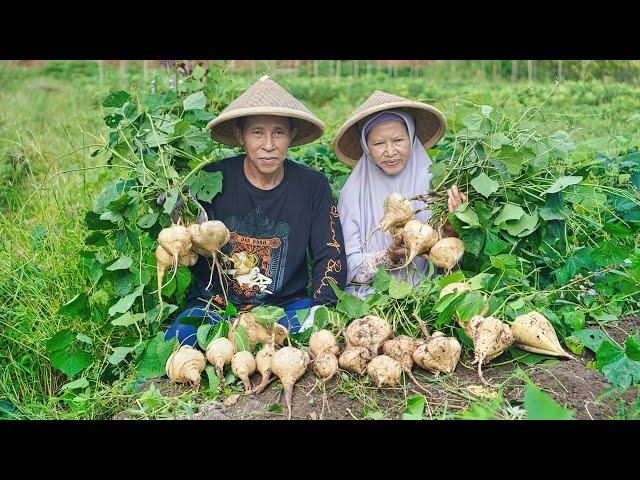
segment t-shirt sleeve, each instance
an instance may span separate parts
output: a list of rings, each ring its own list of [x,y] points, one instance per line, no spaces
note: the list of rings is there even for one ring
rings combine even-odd
[[[314,199],[314,210],[311,230],[310,249],[313,262],[312,273],[312,304],[317,305],[333,305],[337,302],[337,298],[329,283],[332,279],[342,291],[346,286],[346,260],[343,235],[337,207],[333,204],[330,186],[327,179],[323,176],[323,185],[318,194]]]

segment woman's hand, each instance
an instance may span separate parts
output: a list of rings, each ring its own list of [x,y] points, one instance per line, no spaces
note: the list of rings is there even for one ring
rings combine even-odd
[[[394,240],[391,246],[387,249],[387,254],[393,263],[399,263],[405,260],[407,253],[407,249],[402,246],[402,237],[399,235],[394,237]]]
[[[447,190],[448,198],[448,212],[453,213],[460,204],[467,202],[467,196],[463,193],[459,191],[455,185]]]

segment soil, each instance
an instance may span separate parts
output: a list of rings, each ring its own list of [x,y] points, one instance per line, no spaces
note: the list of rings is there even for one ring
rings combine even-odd
[[[574,410],[576,420],[607,419],[617,414],[620,406],[630,406],[638,397],[638,388],[631,388],[622,396],[607,393],[610,385],[601,374],[587,365],[595,357],[586,348],[584,353],[573,360],[550,359],[532,366],[513,361],[508,353],[483,366],[483,376],[493,387],[486,387],[479,381],[476,366],[470,365],[470,358],[462,358],[453,374],[436,377],[416,367],[412,371],[426,392],[409,380],[401,387],[376,389],[371,385],[367,376],[344,375],[335,377],[323,385],[318,381],[311,369],[296,383],[292,401],[292,419],[314,420],[318,419],[345,420],[368,418],[400,419],[407,409],[407,398],[421,394],[427,399],[423,418],[454,418],[454,414],[467,410],[478,401],[486,408],[491,404],[490,399],[501,388],[504,400],[494,412],[497,418],[523,418],[523,404],[525,385],[524,375],[564,407]],[[192,419],[203,420],[221,420],[254,419],[260,420],[287,419],[288,412],[281,393],[281,382],[273,382],[265,391],[256,396],[240,394],[234,403],[234,398],[216,400],[205,403],[199,394],[193,398],[199,409]],[[623,343],[625,338],[639,330],[640,317],[629,317],[605,328],[608,334],[619,343]],[[156,378],[153,382],[164,397],[176,396],[190,388],[185,385],[177,385]],[[255,386],[260,382],[260,374],[256,373],[250,378]],[[133,418],[130,414],[122,412],[113,419]]]

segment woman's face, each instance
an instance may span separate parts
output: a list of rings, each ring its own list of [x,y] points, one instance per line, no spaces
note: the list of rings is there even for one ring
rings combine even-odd
[[[408,163],[411,151],[411,146],[406,125],[403,121],[397,120],[390,120],[375,125],[370,131],[367,138],[367,143],[373,162],[384,171],[387,175],[396,175],[400,173]]]

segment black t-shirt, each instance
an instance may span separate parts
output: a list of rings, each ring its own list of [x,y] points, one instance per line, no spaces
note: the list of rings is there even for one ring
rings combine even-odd
[[[230,241],[220,250],[234,262],[229,261],[223,267],[227,272],[224,282],[228,299],[236,306],[267,304],[281,306],[299,298],[308,296],[307,287],[309,278],[307,250],[312,258],[311,299],[314,305],[335,303],[336,297],[328,283],[330,277],[335,280],[339,288],[343,289],[346,282],[346,260],[342,230],[337,209],[333,204],[330,186],[325,175],[287,158],[284,162],[284,176],[282,182],[271,190],[262,190],[251,184],[246,177],[243,168],[244,154],[207,165],[203,170],[211,172],[220,171],[223,176],[223,189],[210,203],[202,202],[209,218],[222,221],[231,233]],[[209,282],[211,259],[199,257],[197,264],[190,268],[194,278],[187,299],[191,303],[198,298],[209,299],[212,294],[222,296],[217,271],[213,273],[212,287],[204,290]]]

